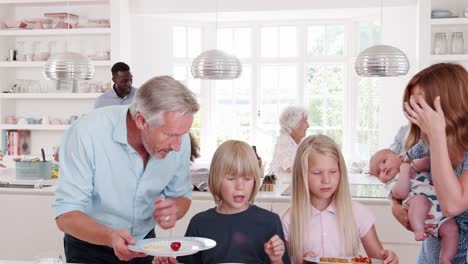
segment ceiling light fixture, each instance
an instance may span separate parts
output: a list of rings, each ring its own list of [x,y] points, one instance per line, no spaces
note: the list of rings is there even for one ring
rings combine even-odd
[[[239,59],[235,56],[229,54],[224,51],[216,49],[205,51],[195,58],[191,66],[191,71],[194,78],[199,79],[209,79],[218,80],[235,79],[239,77],[242,71],[242,66]],[[217,35],[218,23],[218,0],[216,0],[216,33]]]
[[[368,77],[376,77],[399,76],[406,75],[408,72],[410,67],[408,59],[404,52],[395,47],[387,45],[374,45],[363,50],[356,59],[355,64],[355,71],[359,76]],[[381,29],[380,33],[381,35],[380,39],[382,40],[382,0],[380,2],[380,23]]]

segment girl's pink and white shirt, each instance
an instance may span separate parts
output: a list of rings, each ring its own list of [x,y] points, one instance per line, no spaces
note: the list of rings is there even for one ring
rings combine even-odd
[[[320,211],[311,205],[310,210],[310,214],[306,234],[303,243],[303,252],[313,251],[319,256],[326,256],[331,257],[346,256],[344,246],[344,242],[342,236],[339,232],[338,223],[338,219],[336,215],[336,207],[333,201],[324,211]],[[374,224],[375,222],[375,217],[371,211],[368,208],[361,204],[353,201],[352,203],[354,216],[358,235],[360,239],[365,236]],[[290,232],[290,220],[291,212],[289,208],[284,214],[282,218],[283,228],[286,241],[289,242]]]

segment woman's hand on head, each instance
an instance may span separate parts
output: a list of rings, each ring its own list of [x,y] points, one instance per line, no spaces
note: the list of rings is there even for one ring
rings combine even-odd
[[[440,96],[437,96],[434,101],[434,105],[435,109],[428,105],[423,96],[420,95],[416,96],[411,96],[409,102],[405,102],[404,105],[405,110],[404,113],[405,117],[412,123],[417,125],[421,129],[422,133],[426,134],[430,138],[432,133],[441,133],[445,132],[446,123],[444,113],[443,113],[440,101]]]
[[[399,262],[397,255],[391,250],[386,249],[382,249],[381,253],[380,251],[381,256],[382,257],[380,258],[384,260],[384,264],[398,264]]]

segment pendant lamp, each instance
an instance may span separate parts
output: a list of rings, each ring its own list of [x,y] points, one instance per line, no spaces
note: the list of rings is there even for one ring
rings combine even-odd
[[[410,65],[407,57],[403,51],[395,47],[387,45],[374,45],[362,51],[355,60],[355,71],[359,76],[368,77],[376,77],[399,76],[405,75],[408,73]],[[382,27],[382,0],[380,2],[380,18],[381,22],[380,24]]]
[[[242,66],[239,59],[235,56],[227,53],[221,50],[214,49],[203,52],[198,56],[195,59],[192,63],[191,67],[191,71],[194,78],[199,79],[225,80],[230,79],[235,79],[239,77],[242,71]],[[217,27],[218,20],[218,1],[216,0],[216,33],[218,26]]]
[[[88,57],[78,53],[70,52],[65,52],[63,53],[58,53],[51,56],[49,58],[45,64],[43,72],[44,77],[48,80],[90,80],[93,78],[95,69],[93,65]],[[68,30],[70,30],[70,11],[68,11]],[[69,9],[69,2],[67,2],[67,9]]]
[[[194,78],[219,80],[220,79],[235,79],[239,77],[242,71],[242,67],[239,59],[236,57],[225,52],[221,50],[209,50],[202,53],[192,62],[191,71]]]
[[[66,52],[64,53],[59,53],[51,56],[47,61],[44,68],[43,74],[46,79],[51,80],[91,80],[94,75],[94,66],[89,59],[89,58],[78,53],[70,52]]]

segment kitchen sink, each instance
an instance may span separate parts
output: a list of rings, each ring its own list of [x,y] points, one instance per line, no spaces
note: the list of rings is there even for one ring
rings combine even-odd
[[[20,184],[16,183],[0,182],[0,188],[11,188],[30,189],[40,189],[48,187],[49,187],[53,186],[49,184]]]

